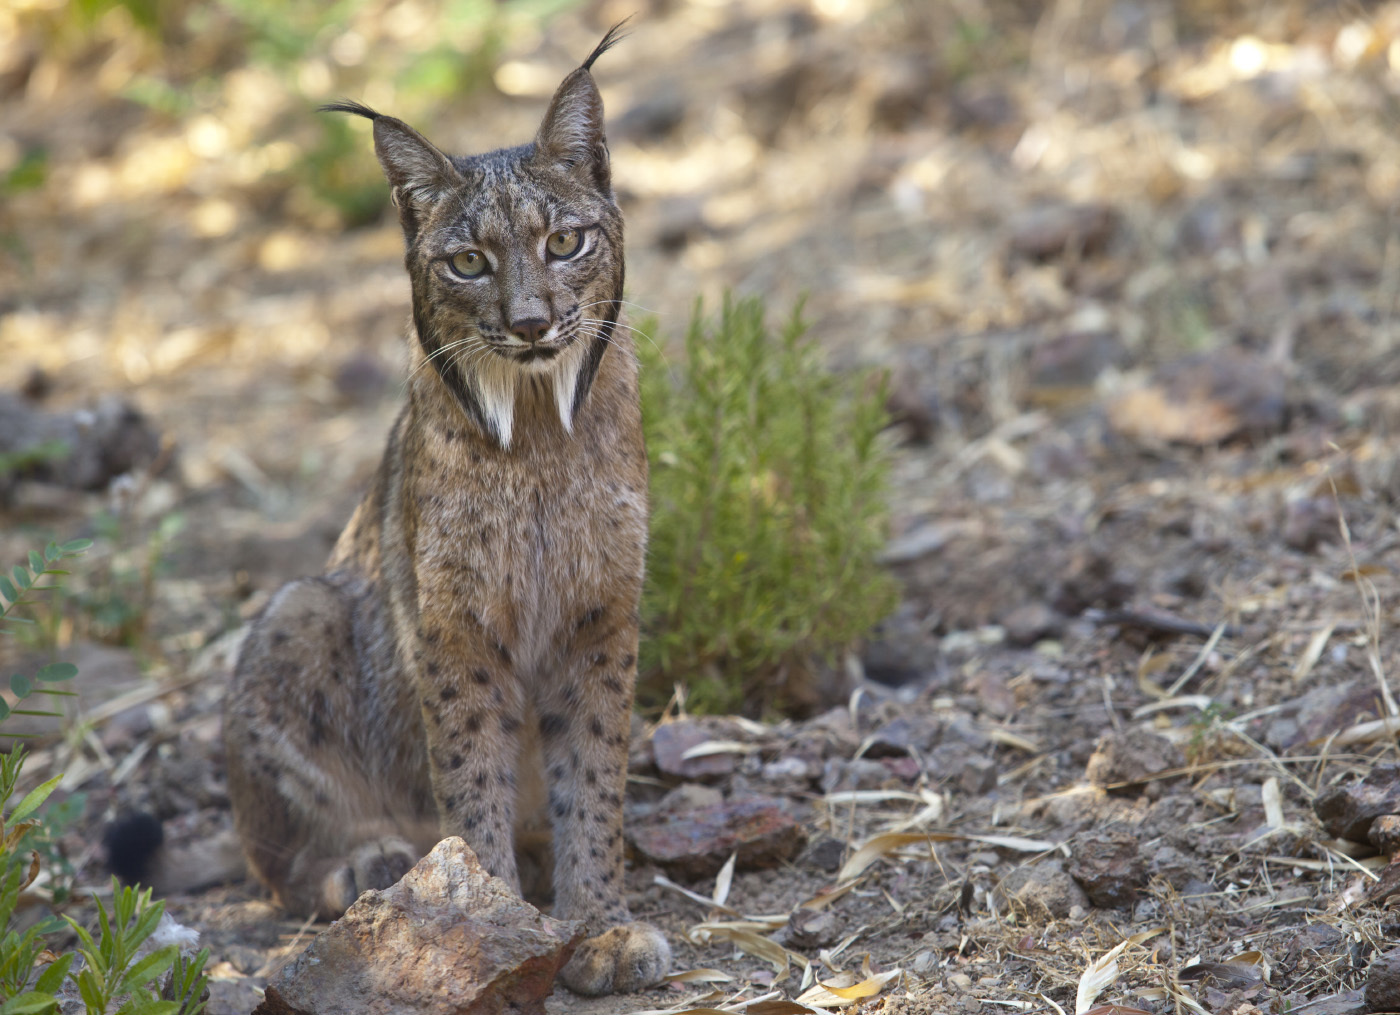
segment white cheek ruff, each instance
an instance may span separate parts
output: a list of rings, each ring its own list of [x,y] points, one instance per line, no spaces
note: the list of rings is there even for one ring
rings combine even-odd
[[[472,382],[483,414],[503,448],[509,448],[512,440],[514,413],[521,380],[526,374],[536,375],[550,383],[561,424],[567,433],[572,433],[573,407],[579,377],[588,352],[588,345],[582,336],[552,360],[541,364],[523,366],[498,355],[489,354],[477,360],[472,372]]]

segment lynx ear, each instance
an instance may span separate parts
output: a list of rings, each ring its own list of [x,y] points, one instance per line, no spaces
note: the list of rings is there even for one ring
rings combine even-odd
[[[319,107],[322,112],[348,112],[371,119],[374,124],[375,151],[391,188],[395,204],[399,207],[405,231],[416,232],[418,215],[442,198],[451,188],[464,182],[461,175],[446,156],[418,132],[401,120],[381,114],[360,103],[345,101]]]
[[[590,180],[605,193],[610,190],[610,164],[604,133],[602,100],[591,73],[593,62],[622,38],[618,34],[624,21],[610,29],[584,63],[564,79],[554,94],[536,139],[536,158]]]

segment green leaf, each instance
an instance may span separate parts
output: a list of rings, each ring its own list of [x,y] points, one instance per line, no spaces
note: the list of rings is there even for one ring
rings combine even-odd
[[[45,563],[43,558],[37,551],[31,550],[28,553],[28,561],[30,569],[36,576],[42,574],[45,569]]]
[[[24,1015],[55,1010],[57,1006],[57,999],[50,993],[35,991],[30,991],[14,997],[0,1006],[0,1015]]]
[[[16,565],[13,569],[12,574],[16,587],[22,592],[28,589],[32,584],[32,579],[28,571],[24,567]]]
[[[19,596],[10,580],[0,573],[0,593],[9,603],[13,604],[18,602]]]
[[[39,681],[61,681],[71,679],[77,675],[78,669],[74,664],[67,662],[57,662],[46,665],[37,672],[36,676]]]
[[[61,989],[63,981],[75,957],[74,953],[70,952],[61,956],[47,967],[37,980],[35,984],[35,990],[46,992],[56,992]]]
[[[89,1012],[103,1012],[106,1006],[99,982],[91,969],[85,969],[77,976],[77,983],[80,995]]]
[[[39,717],[45,717],[62,718],[62,713],[49,710],[19,709],[12,709],[9,714],[18,715],[23,715]]]
[[[0,721],[2,721],[10,716],[12,710],[8,704],[1,699],[0,700]]]
[[[26,698],[33,691],[33,684],[30,678],[22,674],[17,673],[12,675],[10,683],[12,692],[20,699]]]
[[[176,1015],[180,1007],[177,1002],[171,1001],[158,1000],[152,997],[132,997],[118,1009],[117,1015]]]
[[[172,966],[178,955],[178,945],[171,944],[145,957],[131,967],[124,976],[118,993],[127,993],[160,977]]]
[[[63,543],[60,549],[65,556],[81,553],[91,548],[93,544],[93,540],[86,538],[80,538]]]
[[[56,542],[50,541],[46,546],[44,550],[44,555],[46,562],[53,562],[61,559],[62,553]]]
[[[15,616],[10,616],[6,616],[0,617],[0,620],[15,623],[31,625],[35,624],[35,621],[31,619]]]
[[[6,824],[13,824],[23,819],[38,808],[47,798],[63,778],[62,773],[43,783],[29,792],[21,801],[6,819]]]

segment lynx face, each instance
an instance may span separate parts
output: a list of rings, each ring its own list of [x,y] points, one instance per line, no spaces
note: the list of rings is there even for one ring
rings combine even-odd
[[[562,426],[571,432],[573,416],[585,398],[619,313],[624,273],[621,215],[612,194],[601,101],[586,63],[562,82],[533,143],[471,157],[448,157],[405,123],[350,102],[327,107],[373,118],[376,151],[393,191],[407,243],[406,263],[412,284],[415,325],[421,349],[470,417],[507,448],[511,443],[516,395],[523,384],[550,384]]]

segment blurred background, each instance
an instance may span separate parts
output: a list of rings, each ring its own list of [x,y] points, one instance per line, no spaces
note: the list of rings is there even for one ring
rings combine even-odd
[[[0,641],[0,663],[57,649],[79,663],[84,720],[43,750],[67,789],[89,788],[91,825],[119,798],[198,831],[228,822],[218,759],[218,704],[236,630],[284,579],[317,570],[373,469],[400,398],[409,300],[399,232],[363,121],[315,114],[318,103],[350,97],[407,120],[454,154],[530,140],[553,88],[613,23],[630,16],[628,39],[598,62],[617,190],[628,228],[628,298],[656,319],[661,348],[683,333],[698,298],[714,308],[726,290],[761,298],[780,317],[804,294],[812,333],[832,370],[889,372],[890,536],[880,562],[899,579],[900,605],[845,661],[843,670],[928,694],[1064,747],[1034,779],[1076,778],[1094,734],[1114,719],[1108,686],[1128,702],[1165,669],[1209,677],[1214,708],[1273,708],[1263,740],[1280,751],[1376,711],[1371,659],[1391,658],[1395,594],[1400,265],[1400,4],[1313,0],[299,0],[5,0],[0,7],[0,564],[50,539],[95,539],[39,633]],[[91,836],[72,845],[78,867],[94,858]]]

